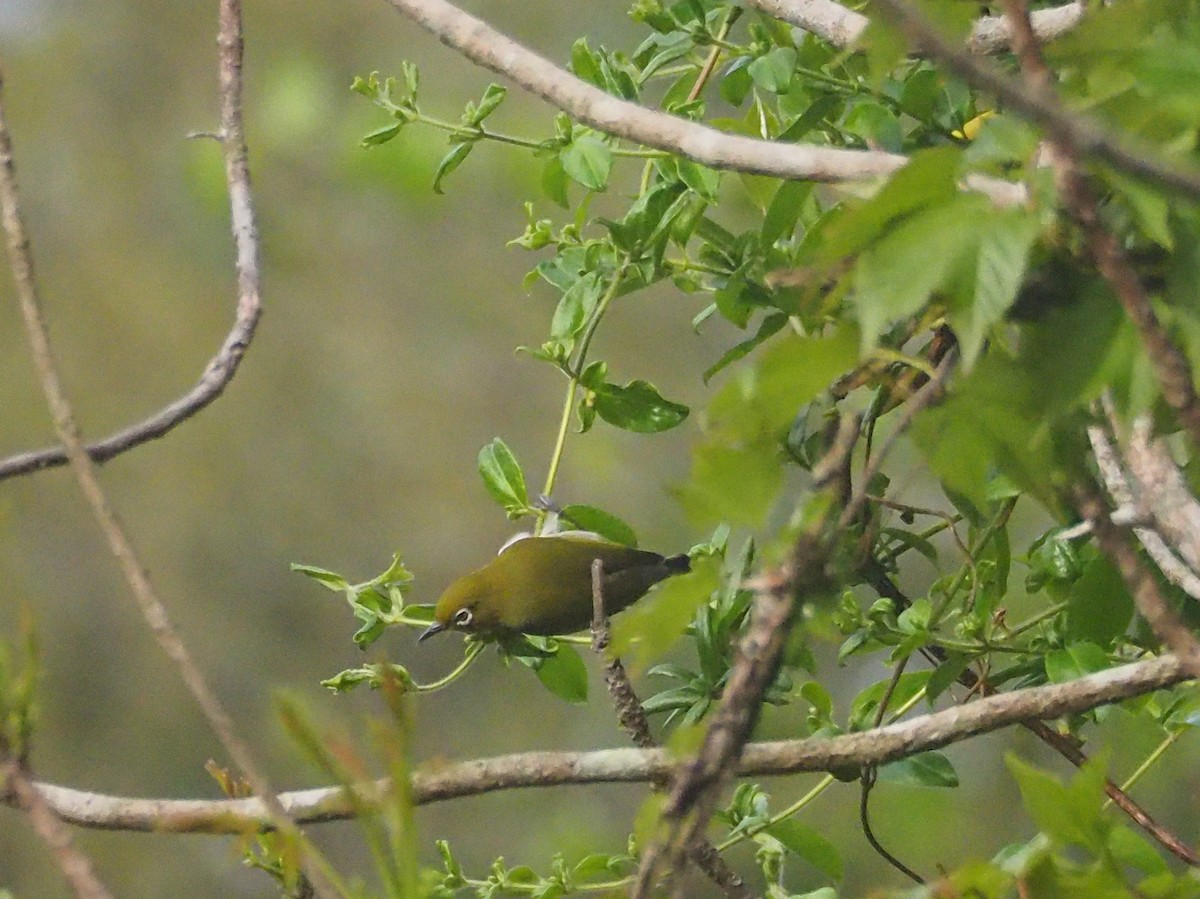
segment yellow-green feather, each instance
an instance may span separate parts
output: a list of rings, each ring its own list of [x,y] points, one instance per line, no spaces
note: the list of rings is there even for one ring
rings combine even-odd
[[[687,568],[683,559],[666,560],[661,555],[597,539],[567,534],[543,537],[529,537],[513,542],[488,564],[452,583],[436,604],[435,619],[450,627],[458,610],[468,608],[473,614],[472,630],[485,631],[505,630],[536,634],[565,634],[585,628],[592,619],[592,562],[599,557],[605,565],[604,593],[606,609],[612,615],[642,596],[654,583]]]

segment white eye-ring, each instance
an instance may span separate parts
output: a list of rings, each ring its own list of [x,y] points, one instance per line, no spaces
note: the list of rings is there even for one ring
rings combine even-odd
[[[461,608],[453,615],[453,622],[456,627],[464,628],[470,626],[473,620],[473,612],[468,608]]]

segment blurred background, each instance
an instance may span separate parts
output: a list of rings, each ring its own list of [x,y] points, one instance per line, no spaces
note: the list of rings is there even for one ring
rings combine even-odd
[[[541,284],[526,291],[521,278],[542,257],[504,244],[524,229],[523,200],[538,197],[538,167],[518,150],[480,145],[439,197],[429,190],[446,138],[416,125],[386,147],[360,149],[360,136],[386,123],[382,113],[348,89],[354,75],[398,74],[404,58],[421,65],[424,111],[450,120],[491,81],[376,0],[334,4],[256,0],[247,8],[246,123],[263,246],[265,315],[242,368],[223,398],[180,428],[105,465],[102,478],[188,644],[281,790],[323,783],[282,731],[272,705],[280,689],[300,698],[327,731],[360,742],[379,700],[367,692],[334,697],[317,682],[364,659],[349,639],[356,627],[339,596],[287,570],[291,562],[315,563],[362,581],[383,570],[398,550],[416,574],[415,599],[430,602],[451,578],[485,561],[511,529],[474,472],[478,449],[501,435],[523,461],[532,487],[542,483],[562,400],[562,378],[513,349],[542,342],[555,299]],[[233,321],[234,283],[222,168],[216,144],[184,137],[216,126],[215,3],[164,4],[150,0],[1,0],[0,52],[25,204],[57,355],[86,434],[97,438],[148,414],[192,385]],[[227,761],[174,671],[151,640],[68,471],[62,468],[0,483],[0,632],[11,639],[23,608],[39,621],[44,670],[33,764],[39,778],[78,788],[138,796],[217,797],[205,760]],[[594,703],[571,707],[548,694],[526,670],[504,670],[490,653],[461,682],[416,704],[415,759],[419,764],[515,751],[623,746],[592,661]],[[646,789],[632,786],[501,794],[419,809],[420,847],[432,863],[434,838],[448,838],[472,874],[483,876],[494,856],[547,871],[552,852],[620,851]],[[1015,731],[952,753],[965,786],[948,792],[882,785],[873,798],[879,835],[912,866],[954,865],[1031,833],[1002,762],[1004,744],[1063,770]],[[691,529],[666,490],[685,477],[694,422],[663,436],[634,436],[603,426],[569,443],[558,499],[599,504],[634,524],[644,546],[677,552],[708,535]],[[734,338],[718,329],[695,335],[689,323],[704,301],[665,289],[632,298],[605,321],[596,348],[618,380],[644,376],[670,397],[697,407],[707,396],[699,375]],[[244,870],[233,839],[75,831],[114,891],[125,897],[276,895],[265,875]],[[52,437],[5,272],[0,288],[0,455],[48,444]],[[857,833],[857,786],[838,785],[806,817],[848,851],[845,896],[861,895],[871,883],[900,884]],[[581,28],[576,3],[487,1],[470,8],[559,61]],[[58,873],[17,812],[0,807],[0,887],[31,898],[67,895]],[[417,647],[411,634],[388,634],[367,655],[402,662],[424,681],[444,673],[460,653],[454,637]],[[491,125],[535,138],[550,133],[552,112],[515,90]],[[369,861],[352,824],[312,828],[345,873],[367,872]],[[620,4],[590,10],[589,40],[628,47],[636,38]],[[1162,768],[1142,788],[1168,823],[1193,812],[1194,797],[1168,798]],[[1157,736],[1133,731],[1118,711],[1106,724],[1124,737],[1115,765],[1144,755]],[[796,799],[816,778],[771,781],[776,808]],[[882,675],[859,667],[844,672],[842,700]],[[793,734],[797,719],[779,714],[764,721],[763,737]],[[822,885],[815,873],[796,868],[791,879],[797,891]]]

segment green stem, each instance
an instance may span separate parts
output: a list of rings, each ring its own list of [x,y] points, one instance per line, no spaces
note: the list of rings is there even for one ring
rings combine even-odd
[[[1167,735],[1120,787],[1122,792],[1127,793],[1153,765],[1157,763],[1165,753],[1184,732],[1184,728],[1180,728]],[[1102,808],[1106,809],[1114,803],[1110,797],[1105,802]]]
[[[414,688],[416,692],[421,693],[433,692],[442,689],[463,674],[474,662],[484,648],[484,643],[473,642],[468,644],[462,661],[449,673],[438,680],[425,684],[417,684]]]
[[[490,130],[482,126],[468,126],[439,119],[419,112],[412,120],[453,134],[461,135],[465,139],[488,140],[528,149],[541,149],[544,142],[529,139]],[[609,149],[613,156],[628,158],[665,158],[672,155],[668,152],[655,149],[633,149],[614,147]]]
[[[542,494],[548,497],[552,496],[563,454],[578,391],[579,378],[583,371],[590,345],[600,321],[618,290],[629,260],[623,256],[614,272],[608,288],[597,304],[585,327],[583,334],[578,343],[574,365],[570,367],[569,381],[554,447],[550,460]],[[535,534],[540,534],[548,513],[545,509],[538,512]]]

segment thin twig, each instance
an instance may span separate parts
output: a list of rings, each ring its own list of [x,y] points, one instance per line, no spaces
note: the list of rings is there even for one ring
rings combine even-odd
[[[17,298],[38,376],[57,433],[64,446],[74,475],[157,643],[174,663],[184,682],[229,755],[263,801],[276,827],[294,838],[301,838],[296,825],[290,820],[255,761],[249,747],[236,732],[233,722],[180,638],[145,569],[98,481],[95,463],[88,456],[70,402],[61,383],[42,308],[30,244],[21,213],[12,144],[0,80],[0,204]],[[241,292],[257,291],[257,249],[240,127],[241,65],[241,0],[221,0],[218,40],[222,102],[222,127],[227,140],[241,144],[241,151],[229,154],[230,192],[238,237],[239,285]],[[312,867],[306,856],[302,863],[323,896],[332,896],[320,871]]]
[[[764,776],[851,769],[871,764],[883,764],[1031,720],[1051,720],[1174,686],[1191,677],[1174,656],[1164,655],[1102,671],[1067,682],[997,693],[977,701],[865,731],[836,736],[747,744],[736,769],[739,776]],[[584,752],[531,752],[452,763],[439,762],[412,775],[411,792],[413,805],[424,805],[511,789],[542,788],[575,784],[648,782],[671,775],[679,762],[665,749],[619,748]],[[112,796],[38,782],[37,787],[56,814],[73,825],[109,830],[238,834],[250,829],[271,829],[271,822],[259,798],[210,800],[143,799]],[[389,794],[387,780],[365,785],[360,803],[348,802],[342,785],[282,793],[279,798],[294,819],[306,824],[350,819],[362,802],[376,803]]]
[[[658,745],[653,737],[640,700],[619,657],[606,653],[611,640],[603,590],[604,571],[602,559],[595,559],[592,568],[592,596],[593,600],[592,649],[605,663],[605,682],[621,725],[636,746],[649,749]],[[700,839],[688,849],[688,855],[691,861],[721,889],[722,893],[731,899],[751,899],[754,895],[740,876],[730,868],[718,851],[707,839]],[[653,782],[654,790],[662,789],[670,782],[667,777]]]
[[[234,237],[237,251],[236,264],[238,283],[234,324],[216,353],[209,361],[193,388],[150,416],[103,439],[86,445],[85,450],[94,463],[103,463],[139,445],[161,437],[217,399],[233,379],[255,334],[262,308],[259,285],[258,238],[250,192],[246,145],[242,125],[241,102],[241,48],[239,35],[236,45],[222,37],[220,133],[210,135],[219,141],[224,158]],[[66,464],[69,458],[64,445],[16,454],[0,460],[0,480]]]
[[[33,830],[52,853],[60,871],[78,899],[109,899],[112,895],[99,879],[88,856],[73,844],[69,830],[55,813],[43,795],[30,779],[24,767],[17,760],[8,760],[0,769],[0,794],[11,797],[11,801],[25,812]]]

